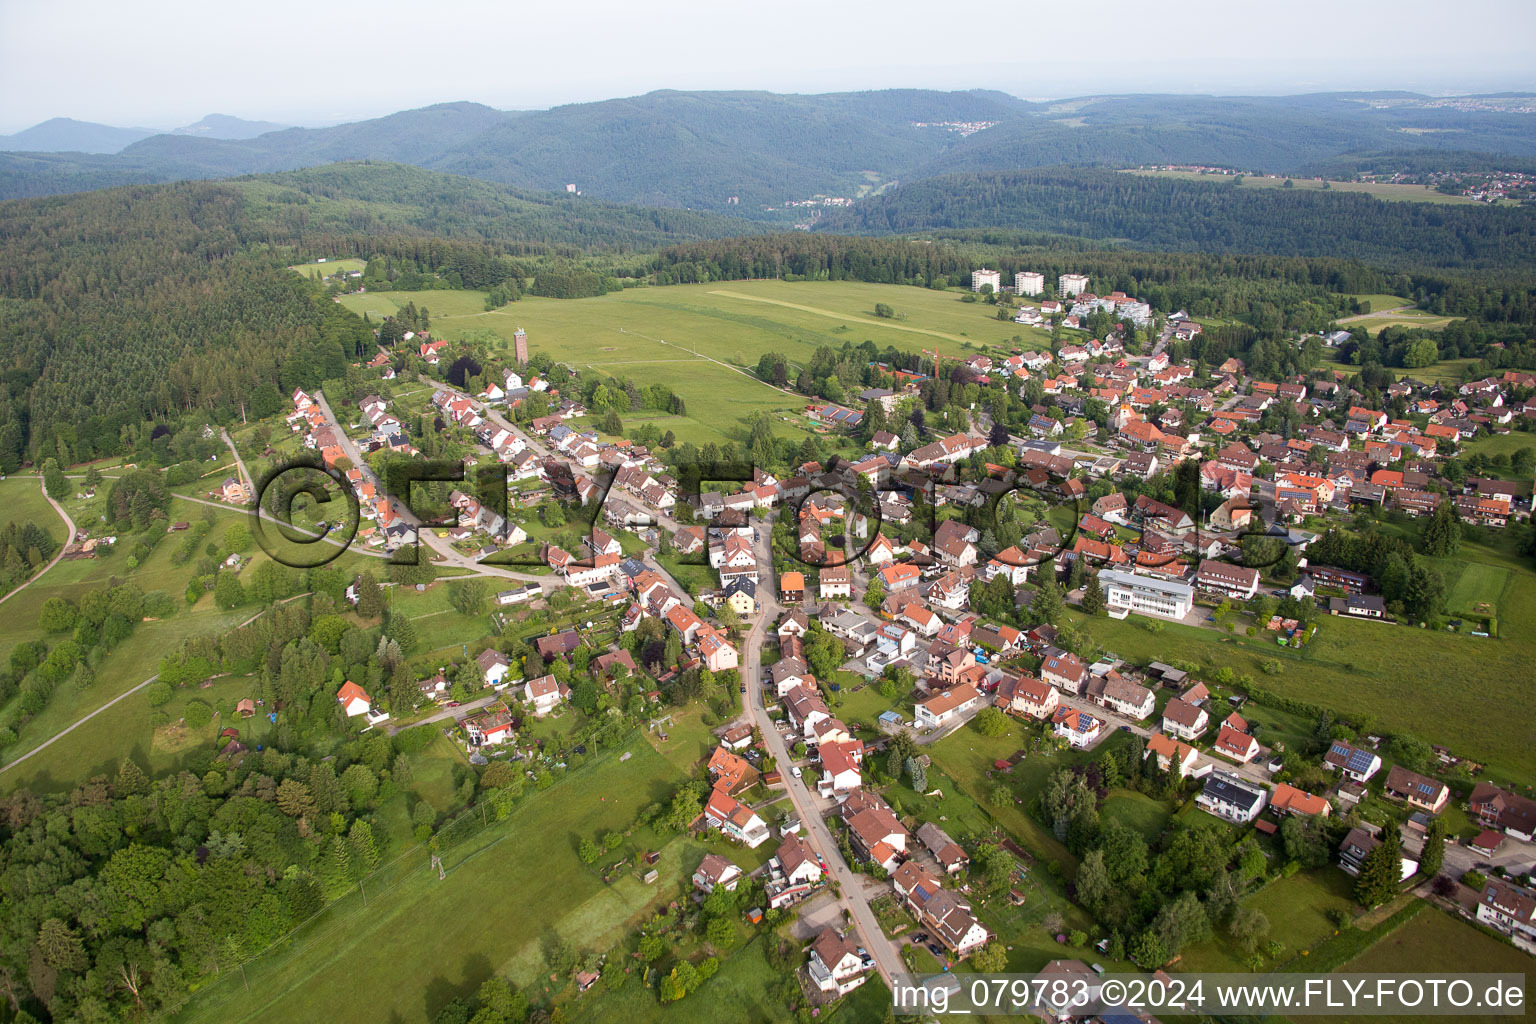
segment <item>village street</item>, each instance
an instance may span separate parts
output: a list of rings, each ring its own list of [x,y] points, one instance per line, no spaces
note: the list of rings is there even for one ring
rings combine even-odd
[[[743,706],[782,773],[785,784],[812,848],[820,855],[833,880],[842,887],[839,900],[856,927],[862,945],[868,950],[887,986],[905,968],[895,948],[882,932],[864,889],[865,876],[853,872],[846,863],[831,832],[823,820],[818,801],[801,780],[788,771],[793,759],[783,737],[768,714],[763,701],[761,653],[768,625],[776,623],[782,612],[773,575],[769,524],[765,521],[757,532],[756,554],[765,575],[758,587],[760,611],[745,640],[740,670],[746,685]]]

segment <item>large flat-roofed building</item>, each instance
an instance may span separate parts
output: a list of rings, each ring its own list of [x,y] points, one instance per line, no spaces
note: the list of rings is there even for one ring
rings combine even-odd
[[[1194,588],[1181,582],[1108,569],[1099,571],[1098,579],[1105,595],[1107,605],[1112,610],[1124,610],[1161,618],[1181,619],[1188,615],[1194,604]]]
[[[1035,296],[1040,295],[1044,290],[1044,279],[1043,274],[1034,272],[1017,272],[1015,276],[1015,292],[1020,295]]]
[[[1063,297],[1075,296],[1087,290],[1089,280],[1086,275],[1074,274],[1061,274],[1058,279],[1058,294]]]
[[[1001,272],[984,268],[973,271],[971,278],[971,284],[973,292],[981,292],[984,286],[990,285],[993,294],[999,293],[1001,286]]]

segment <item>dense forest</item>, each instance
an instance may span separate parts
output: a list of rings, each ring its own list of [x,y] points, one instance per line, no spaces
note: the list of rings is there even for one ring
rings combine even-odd
[[[986,228],[1058,233],[1104,240],[1124,240],[1139,247],[1167,250],[1347,258],[1392,268],[1524,269],[1536,262],[1536,209],[1382,201],[1362,194],[1316,190],[1242,189],[1232,180],[1212,182],[1156,178],[1099,170],[1055,168],[1044,170],[945,176],[907,184],[822,218],[817,229],[830,233],[884,234]]]
[[[497,187],[399,167],[352,165],[246,182],[137,186],[74,196],[0,203],[0,333],[9,341],[0,360],[0,471],[13,472],[23,460],[54,454],[63,466],[144,443],[158,423],[196,412],[214,421],[275,412],[291,389],[337,376],[373,342],[369,326],[327,298],[322,288],[287,269],[287,264],[316,255],[386,257],[424,268],[445,286],[487,289],[549,269],[545,291],[575,294],[600,293],[572,262],[586,252],[718,234],[720,226],[701,214],[529,201]],[[357,189],[359,200],[330,198]],[[439,225],[459,239],[434,234]]]

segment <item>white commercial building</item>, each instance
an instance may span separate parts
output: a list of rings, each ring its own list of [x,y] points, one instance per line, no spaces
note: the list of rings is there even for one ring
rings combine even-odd
[[[1044,290],[1044,279],[1043,274],[1034,272],[1018,272],[1015,276],[1015,292],[1020,295],[1035,296],[1040,295]]]
[[[1193,587],[1176,581],[1115,570],[1106,569],[1098,572],[1098,579],[1110,611],[1123,610],[1167,619],[1182,619],[1192,610],[1195,592]]]
[[[973,272],[971,276],[972,292],[981,292],[986,285],[990,285],[994,294],[1000,291],[1001,285],[1001,275],[999,271],[982,268]]]
[[[1058,279],[1058,292],[1060,296],[1065,297],[1075,296],[1087,289],[1089,281],[1087,275],[1071,274],[1061,274]]]

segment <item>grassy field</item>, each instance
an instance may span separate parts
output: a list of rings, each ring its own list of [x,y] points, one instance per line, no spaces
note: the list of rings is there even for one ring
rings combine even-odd
[[[1295,178],[1292,187],[1298,190],[1321,190],[1327,185],[1334,191],[1368,194],[1385,201],[1425,202],[1452,205],[1476,204],[1478,202],[1468,197],[1447,195],[1421,185],[1364,183]],[[1139,175],[1211,182],[1231,181],[1231,176],[1202,174],[1190,171],[1133,170],[1128,172]],[[1239,187],[1248,188],[1283,188],[1285,178],[1245,175]]]
[[[1325,618],[1316,639],[1301,652],[1280,648],[1262,636],[1227,638],[1213,630],[1168,622],[1156,634],[1142,627],[1135,616],[1122,622],[1100,618],[1086,624],[1089,633],[1102,648],[1132,660],[1185,660],[1202,666],[1205,675],[1227,665],[1237,674],[1247,674],[1279,693],[1351,714],[1370,716],[1385,729],[1407,731],[1487,762],[1495,778],[1527,783],[1536,778],[1536,750],[1529,742],[1530,691],[1523,683],[1536,652],[1536,576],[1524,561],[1480,544],[1464,543],[1456,561],[1464,565],[1459,577],[1446,576],[1453,600],[1490,594],[1501,577],[1505,581],[1497,597],[1501,638],[1478,638],[1464,634],[1332,617]],[[1463,677],[1467,665],[1478,665],[1475,685]],[[1267,675],[1260,666],[1271,659],[1281,670]]]
[[[1448,611],[1461,614],[1487,616],[1496,616],[1504,593],[1512,584],[1514,573],[1507,567],[1482,563],[1464,562],[1460,573],[1447,593],[1445,604]]]
[[[1127,789],[1117,789],[1108,796],[1101,809],[1104,818],[1117,820],[1122,824],[1141,833],[1150,843],[1154,842],[1163,829],[1169,817],[1168,809],[1161,803],[1141,793]]]
[[[671,897],[697,864],[705,847],[685,838],[666,842],[660,864],[661,882],[651,887],[624,871],[609,885],[577,858],[578,841],[610,829],[626,830],[641,806],[668,798],[679,773],[638,738],[626,748],[633,756],[622,763],[614,750],[521,804],[508,821],[447,852],[445,881],[428,870],[423,850],[403,854],[412,865],[392,885],[371,893],[366,907],[359,896],[339,901],[280,948],[246,967],[249,994],[234,975],[200,993],[179,1019],[190,1022],[325,1020],[338,1021],[428,1021],[453,997],[470,993],[489,975],[503,974],[525,989],[544,984],[546,945],[560,938],[583,950],[606,951],[660,899]],[[628,844],[655,847],[656,836],[637,832]]]
[[[366,268],[366,263],[363,259],[328,259],[324,262],[312,262],[293,266],[289,268],[307,277],[326,277],[345,272],[363,272]]]
[[[1338,909],[1354,912],[1356,906],[1351,896],[1352,879],[1333,866],[1274,880],[1243,901],[1244,905],[1263,912],[1271,924],[1269,938],[1283,943],[1287,949],[1280,959],[1287,960],[1334,936],[1336,927],[1327,916],[1331,910]],[[1213,939],[1186,951],[1178,967],[1184,971],[1236,972],[1248,969],[1240,963],[1244,955],[1223,931],[1219,930]]]
[[[43,493],[37,476],[17,475],[0,481],[0,526],[30,521],[42,528],[59,546],[67,539],[67,530],[62,520],[49,504]]]
[[[451,339],[472,332],[491,330],[507,347],[518,326],[527,330],[532,350],[547,352],[568,364],[632,378],[639,384],[665,383],[686,400],[687,417],[644,415],[662,429],[672,429],[679,439],[698,442],[744,439],[744,420],[759,409],[774,415],[776,433],[801,437],[812,426],[802,415],[806,399],[773,388],[747,372],[765,352],[781,352],[796,367],[808,362],[817,347],[870,341],[908,351],[930,348],[955,357],[989,346],[1013,346],[1015,336],[1028,347],[1043,347],[1047,334],[995,319],[993,306],[961,302],[960,294],[900,286],[836,282],[741,281],[718,284],[633,289],[584,300],[527,299],[486,313],[481,292],[377,293],[343,296],[343,303],[356,312],[388,316],[408,299],[430,308],[434,332]],[[876,319],[872,312],[877,302],[896,309],[898,319]]]
[[[1456,918],[1431,906],[1344,965],[1342,970],[1354,973],[1405,973],[1463,971],[1530,974],[1532,959],[1509,944],[1497,940]],[[1456,1015],[1458,1020],[1491,1022],[1510,1019],[1495,1015]],[[1400,1022],[1428,1022],[1448,1019],[1444,1017],[1393,1016],[1392,1020]],[[1337,1017],[1338,1021],[1364,1021],[1383,1018]]]
[[[165,619],[140,623],[128,639],[96,663],[94,683],[83,690],[67,683],[57,689],[45,709],[18,730],[18,741],[4,752],[8,764],[76,721],[139,684],[155,672],[161,656],[189,637],[219,633],[251,618],[262,609],[250,604],[231,610],[220,609],[209,594],[189,608],[182,596],[196,568],[196,559],[177,567],[172,558],[181,542],[179,534],[165,537],[139,566],[130,570],[123,550],[95,559],[64,560],[0,608],[0,657],[7,658],[15,644],[41,637],[37,617],[43,601],[56,596],[74,600],[114,579],[130,579],[145,592],[162,591],[173,597],[175,612]],[[157,771],[177,766],[184,747],[157,745],[151,710],[140,694],[127,698],[21,764],[0,774],[0,794],[24,785],[39,790],[67,789],[92,775],[113,770],[123,756],[132,756]],[[246,521],[244,512],[174,501],[170,514],[196,520],[208,511],[214,518],[208,539],[217,542],[230,524]],[[79,524],[89,525],[104,502],[104,487],[95,499],[85,503],[73,498],[64,504]],[[379,568],[377,560],[349,552],[334,563],[344,568]],[[0,483],[0,487],[31,486],[36,492],[36,481],[20,477]],[[17,710],[14,703],[0,708],[0,722],[12,722]],[[247,572],[267,558],[253,546]],[[62,537],[62,522],[45,506]],[[20,490],[14,500],[26,500]]]

